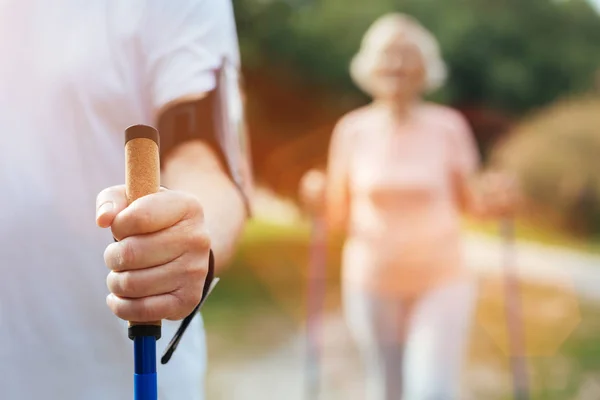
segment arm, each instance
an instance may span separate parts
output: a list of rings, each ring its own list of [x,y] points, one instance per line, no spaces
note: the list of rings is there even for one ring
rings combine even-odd
[[[349,217],[350,200],[349,189],[349,168],[351,130],[342,120],[336,127],[333,132],[329,149],[328,162],[326,176],[325,203],[325,215],[328,227],[331,232],[345,230]]]
[[[166,2],[146,3],[153,6],[148,9],[148,28],[144,32],[144,42],[146,47],[153,118],[161,133],[162,184],[172,190],[184,191],[193,195],[198,199],[203,209],[205,223],[211,242],[217,268],[222,267],[231,257],[247,216],[244,200],[250,197],[246,186],[240,191],[240,181],[234,174],[241,169],[248,172],[249,164],[245,150],[238,146],[238,132],[228,124],[232,118],[230,110],[223,106],[223,96],[240,95],[234,90],[223,90],[228,81],[222,77],[226,70],[229,77],[236,78],[239,67],[239,57],[232,6],[230,0],[185,0],[185,4]],[[244,183],[247,187],[251,179],[244,179]]]
[[[442,114],[438,116],[440,120],[444,122],[447,130],[446,134],[447,144],[448,168],[455,201],[461,212],[475,216],[479,216],[482,210],[481,207],[480,199],[475,190],[478,172],[480,165],[480,157],[473,134],[466,120],[456,111],[449,109],[444,109]]]
[[[211,247],[214,253],[217,271],[229,261],[235,250],[235,246],[242,232],[247,216],[242,195],[227,173],[215,150],[205,142],[198,140],[185,142],[173,150],[163,163],[162,181],[168,189],[185,191],[197,197],[203,206],[205,223],[211,242]]]
[[[453,174],[453,183],[455,190],[457,203],[462,213],[469,215],[476,218],[484,218],[486,214],[481,197],[477,195],[475,189],[477,182],[477,176],[475,175],[468,177],[458,174]]]
[[[495,171],[489,171],[480,173],[470,179],[463,179],[457,183],[458,187],[457,190],[462,199],[462,210],[466,213],[475,218],[482,220],[487,220],[492,218],[496,218],[513,216],[517,208],[520,201],[520,197],[516,182],[513,178],[504,173]]]
[[[457,118],[450,136],[451,177],[457,203],[462,212],[478,219],[486,219],[507,216],[513,212],[518,202],[518,196],[515,182],[503,173],[495,171],[480,172],[480,159],[473,135],[466,122],[461,118]]]
[[[99,227],[110,228],[116,241],[108,246],[104,254],[105,261],[110,270],[106,281],[110,292],[107,302],[112,311],[122,319],[132,321],[184,320],[170,345],[164,360],[168,360],[189,323],[196,313],[214,275],[212,259],[222,266],[232,253],[246,216],[242,199],[249,194],[249,163],[242,154],[243,147],[236,140],[242,137],[225,122],[232,116],[227,111],[227,106],[214,109],[197,106],[213,104],[199,101],[210,98],[211,92],[221,99],[219,81],[226,59],[237,69],[236,44],[231,3],[225,0],[183,0],[176,2],[145,1],[147,27],[139,32],[145,63],[141,73],[146,84],[148,118],[160,126],[161,137],[162,183],[173,190],[163,190],[141,197],[128,205],[125,185],[104,189],[97,197],[97,223]],[[238,111],[231,119],[239,126],[242,112]],[[226,174],[224,164],[230,169]]]

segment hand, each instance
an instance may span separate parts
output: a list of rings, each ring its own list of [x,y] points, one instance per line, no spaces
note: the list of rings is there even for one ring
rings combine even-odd
[[[107,246],[104,255],[105,262],[110,270],[107,279],[107,285],[111,293],[107,298],[108,307],[121,319],[136,322],[150,322],[164,319],[179,320],[189,315],[200,301],[208,267],[210,240],[205,228],[202,207],[195,197],[182,192],[163,189],[157,193],[142,197],[127,206],[125,186],[116,186],[103,190],[97,197],[97,225],[103,228],[111,228],[113,236],[119,241]]]
[[[300,200],[305,208],[310,212],[314,214],[322,212],[324,207],[325,201],[326,179],[325,173],[316,169],[311,169],[302,176],[300,183]]]
[[[500,172],[486,172],[480,177],[479,184],[479,190],[484,209],[486,210],[485,214],[494,217],[508,217],[513,216],[516,212],[520,203],[520,193],[516,179],[508,174]]]

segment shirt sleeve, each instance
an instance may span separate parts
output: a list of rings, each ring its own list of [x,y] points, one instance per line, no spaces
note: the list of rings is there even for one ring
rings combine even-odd
[[[200,97],[215,88],[216,82],[215,72],[220,66],[225,57],[239,66],[239,51],[232,4],[230,0],[179,0],[175,1],[155,0],[148,0],[142,37],[143,46],[146,62],[149,95],[151,103],[152,113],[155,118],[168,106],[181,100],[189,100]]]

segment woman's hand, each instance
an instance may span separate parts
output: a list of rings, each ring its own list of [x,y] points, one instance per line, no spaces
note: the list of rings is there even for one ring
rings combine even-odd
[[[305,209],[312,214],[319,214],[323,212],[325,207],[326,175],[322,170],[312,169],[305,173],[301,179],[299,187],[300,201]]]
[[[494,171],[490,171],[482,174],[478,180],[477,185],[477,191],[479,195],[479,204],[483,215],[494,218],[511,217],[516,213],[521,201],[521,196],[518,184],[517,179],[506,173]]]

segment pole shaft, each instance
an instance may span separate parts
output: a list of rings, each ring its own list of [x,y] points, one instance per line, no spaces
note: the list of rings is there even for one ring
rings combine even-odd
[[[511,220],[503,220],[501,226],[501,233],[505,241],[504,261],[505,277],[505,310],[507,322],[509,352],[513,377],[514,396],[516,400],[529,400],[528,375],[525,351],[525,334],[519,283],[516,273],[514,241],[514,222]]]
[[[139,336],[134,338],[134,400],[157,400],[157,393],[156,352],[156,338],[153,336]]]
[[[318,217],[313,218],[310,248],[307,299],[307,380],[308,378],[307,398],[311,400],[315,400],[319,399],[321,370],[320,369],[320,345],[322,321],[322,312],[325,292],[326,260],[325,236],[324,221]]]

